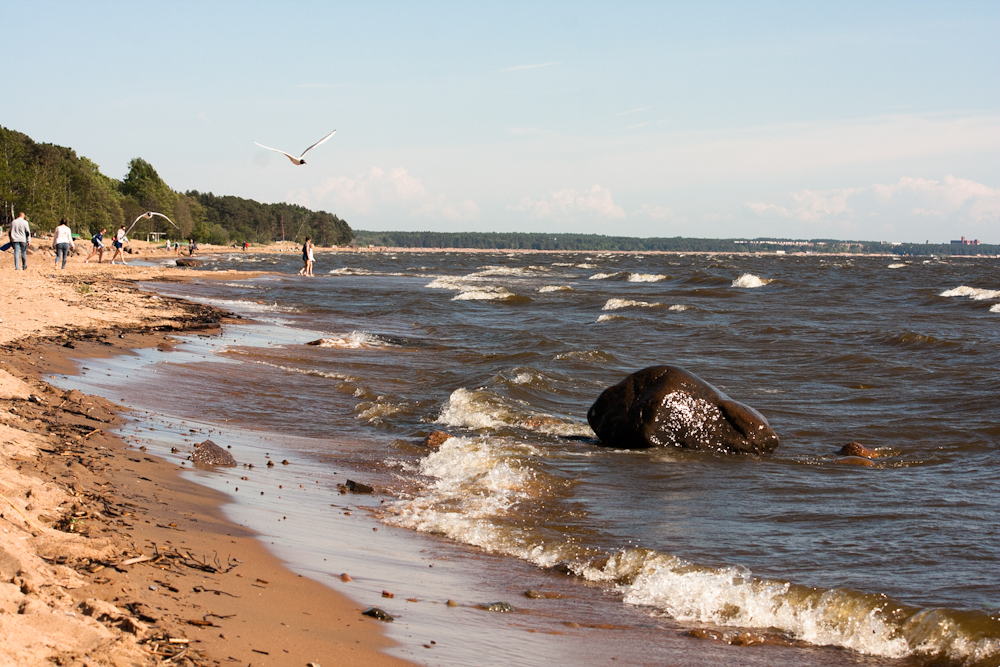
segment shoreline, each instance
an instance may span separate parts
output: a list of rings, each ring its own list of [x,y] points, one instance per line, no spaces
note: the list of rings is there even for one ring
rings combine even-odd
[[[74,358],[125,354],[142,347],[170,348],[171,335],[216,331],[225,314],[215,308],[146,294],[134,284],[141,280],[184,280],[186,271],[125,267],[93,271],[79,265],[50,278],[24,273],[21,284],[46,293],[26,307],[8,302],[0,335],[0,495],[0,664],[151,664],[164,660],[186,665],[239,663],[263,665],[343,663],[370,665],[411,664],[382,652],[393,646],[377,626],[360,616],[361,606],[335,590],[291,571],[250,531],[223,516],[226,496],[179,476],[180,469],[107,433],[106,429],[122,422],[113,403],[74,391],[62,391],[43,381],[46,374],[75,372]],[[50,307],[96,298],[102,301],[54,311]]]

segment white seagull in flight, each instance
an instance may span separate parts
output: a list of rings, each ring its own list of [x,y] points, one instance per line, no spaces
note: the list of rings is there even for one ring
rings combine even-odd
[[[302,153],[299,157],[295,157],[287,152],[277,149],[265,146],[255,141],[253,143],[263,148],[283,154],[290,159],[293,164],[298,165],[306,164],[305,160],[302,159],[306,153],[330,139],[336,132],[336,129],[323,138],[306,149]]]

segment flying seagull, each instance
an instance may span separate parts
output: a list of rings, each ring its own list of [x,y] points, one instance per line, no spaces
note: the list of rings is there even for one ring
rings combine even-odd
[[[334,130],[323,138],[306,149],[302,153],[299,157],[295,157],[287,152],[277,149],[265,146],[255,141],[253,143],[263,148],[283,154],[290,159],[293,164],[298,165],[306,164],[305,160],[302,159],[307,152],[325,142],[335,134],[336,130]]]
[[[125,234],[128,234],[137,223],[142,219],[152,219],[153,216],[158,216],[163,218],[167,220],[170,224],[179,229],[176,224],[165,215],[157,212],[149,211],[140,215],[139,215],[127,229]]]

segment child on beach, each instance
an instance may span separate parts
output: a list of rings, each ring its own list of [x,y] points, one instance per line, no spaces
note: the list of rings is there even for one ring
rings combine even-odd
[[[62,218],[60,224],[56,227],[53,242],[53,247],[56,251],[55,262],[55,267],[65,270],[66,263],[70,250],[75,248],[71,230],[68,226],[66,218]]]
[[[94,234],[91,240],[93,247],[92,251],[85,260],[85,263],[89,263],[89,261],[96,253],[99,257],[99,263],[102,263],[103,259],[103,253],[105,249],[103,241],[103,237],[107,229],[102,228],[98,233]]]
[[[110,264],[114,265],[116,258],[121,257],[122,265],[128,265],[124,258],[123,251],[124,244],[128,241],[124,224],[122,224],[116,234],[113,244],[115,251]]]

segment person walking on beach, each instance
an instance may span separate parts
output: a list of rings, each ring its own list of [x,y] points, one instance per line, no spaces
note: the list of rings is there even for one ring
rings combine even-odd
[[[197,245],[193,239],[194,238],[190,239],[189,240],[189,256],[193,256],[195,252],[197,249]]]
[[[116,234],[113,244],[115,250],[111,262],[114,266],[116,258],[120,257],[123,265],[128,265],[124,258],[123,251],[124,244],[128,242],[126,235],[125,225],[122,224]]]
[[[102,228],[98,233],[94,234],[91,240],[93,247],[92,251],[85,260],[85,263],[89,263],[89,261],[96,253],[99,257],[99,263],[102,263],[103,259],[103,253],[105,249],[103,241],[103,237],[107,229]]]
[[[72,233],[65,218],[62,218],[60,223],[55,230],[53,241],[53,246],[56,251],[55,262],[55,266],[63,270],[65,269],[68,256],[71,249],[75,249],[75,244],[72,237]]]
[[[27,248],[30,244],[31,231],[27,221],[24,212],[20,212],[18,217],[12,222],[9,232],[9,239],[14,252],[14,258],[15,270],[26,269],[26,262]]]
[[[174,243],[174,249],[175,255],[179,255],[180,244],[178,239]]]
[[[300,271],[298,275],[313,276],[313,268],[314,258],[313,245],[311,241],[311,237],[307,237],[303,246],[303,258],[304,266]]]

